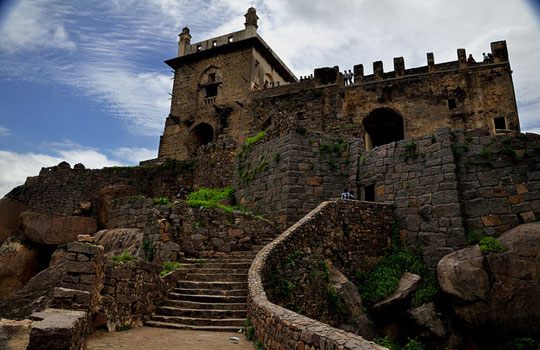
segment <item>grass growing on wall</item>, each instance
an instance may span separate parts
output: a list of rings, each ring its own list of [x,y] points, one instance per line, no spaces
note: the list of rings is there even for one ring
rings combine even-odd
[[[180,269],[182,268],[182,265],[178,262],[174,261],[166,261],[168,262],[164,262],[162,271],[160,273],[160,277],[163,277],[169,273]]]
[[[241,211],[245,211],[245,209],[239,206],[234,206],[221,203],[219,202],[230,200],[234,200],[234,190],[231,186],[223,188],[202,188],[197,191],[190,193],[187,198],[187,204],[191,207],[216,208],[222,209],[226,212]]]
[[[112,257],[111,260],[116,264],[122,264],[136,260],[137,258],[130,253],[129,251],[125,250],[123,252]]]

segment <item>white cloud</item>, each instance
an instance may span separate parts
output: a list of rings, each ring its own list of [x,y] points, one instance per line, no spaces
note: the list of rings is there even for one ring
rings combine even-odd
[[[0,126],[0,136],[8,136],[10,134],[10,130],[7,128]]]
[[[45,6],[47,2],[39,2],[26,0],[17,2],[0,28],[0,49],[13,53],[19,51],[32,51],[44,48],[74,49],[76,45],[70,38],[64,26],[58,19],[55,13]]]
[[[157,151],[145,148],[137,148],[121,147],[111,151],[112,154],[118,159],[130,164],[138,164],[140,161],[152,159],[157,157]]]

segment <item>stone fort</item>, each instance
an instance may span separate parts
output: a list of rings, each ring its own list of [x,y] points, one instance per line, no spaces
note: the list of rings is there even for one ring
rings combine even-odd
[[[312,75],[298,79],[257,33],[258,17],[253,7],[245,13],[245,29],[192,44],[188,27],[180,32],[177,57],[165,61],[175,72],[170,109],[160,141],[158,157],[135,167],[117,167],[94,170],[64,162],[43,170],[0,200],[0,317],[0,345],[5,329],[28,342],[28,349],[43,349],[61,338],[68,348],[80,348],[93,329],[117,330],[142,325],[180,329],[223,330],[251,329],[266,349],[385,349],[367,340],[388,329],[387,315],[376,321],[378,331],[367,330],[361,300],[354,304],[342,291],[358,274],[367,273],[391,250],[395,240],[417,252],[431,273],[451,253],[473,248],[467,240],[471,234],[501,238],[510,248],[513,236],[506,231],[536,223],[540,217],[540,135],[521,133],[506,42],[492,42],[490,56],[481,63],[468,60],[465,49],[458,49],[456,61],[436,63],[433,53],[428,53],[426,66],[406,69],[403,57],[394,58],[393,71],[384,71],[382,61],[373,62],[373,74],[366,75],[362,64],[355,65],[350,78],[337,67],[316,68]],[[459,271],[456,284],[478,282],[479,292],[468,298],[441,285],[447,297],[430,308],[434,314],[450,306],[461,318],[460,328],[488,330],[455,337],[432,331],[422,338],[432,349],[459,348],[482,343],[494,328],[515,334],[539,332],[539,289],[521,287],[538,281],[524,261],[506,263],[515,257],[534,256],[511,248],[508,253],[481,256]],[[235,197],[227,200],[248,209],[248,213],[191,206],[176,197],[180,189],[220,188],[232,185]],[[357,319],[339,319],[335,300],[355,310]],[[406,330],[396,338],[419,331],[421,321],[416,318],[398,324]],[[509,287],[497,273],[519,275],[520,287]],[[491,270],[461,281],[461,272],[468,272],[486,265]],[[338,200],[345,188],[352,190],[359,201]],[[173,261],[183,266],[171,272],[162,269]],[[344,282],[333,285],[326,273]],[[507,291],[514,290],[512,298],[500,301]],[[491,310],[505,304],[500,314]]]

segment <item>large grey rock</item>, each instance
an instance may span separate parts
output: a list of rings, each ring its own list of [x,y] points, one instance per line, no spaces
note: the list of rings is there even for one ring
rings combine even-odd
[[[93,234],[97,231],[97,224],[95,219],[90,217],[74,216],[57,216],[31,212],[23,212],[21,216],[23,231],[26,238],[37,243],[52,245],[56,245],[76,241],[78,235]]]
[[[406,271],[402,276],[400,280],[397,288],[395,292],[391,295],[385,299],[379,302],[374,305],[373,309],[377,311],[386,311],[405,300],[412,296],[420,284],[421,278],[419,275],[413,274]]]
[[[0,300],[8,298],[14,294],[24,286],[32,277],[36,273],[37,265],[37,257],[38,253],[37,249],[33,249],[22,243],[12,239],[9,239],[0,246]]]
[[[8,197],[0,198],[0,245],[8,238],[16,234],[20,225],[20,214],[26,210],[26,205],[18,200],[12,199]]]
[[[435,309],[434,303],[427,303],[418,307],[410,309],[407,312],[410,318],[415,325],[418,331],[418,335],[425,337],[432,337],[441,338],[445,337],[447,333],[447,329],[442,319]]]
[[[36,320],[32,325],[28,350],[77,350],[83,347],[86,334],[87,322],[88,316],[86,312],[60,309],[45,309],[44,311],[35,313],[31,315],[31,319]]]
[[[350,316],[345,325],[341,325],[340,328],[351,332],[370,340],[374,338],[376,334],[375,325],[363,311],[362,303],[360,294],[356,285],[349,280],[346,276],[329,261],[326,262],[329,268],[330,276],[330,282],[343,302],[350,315]]]
[[[444,292],[451,296],[452,304],[456,314],[468,327],[486,326],[502,332],[521,334],[540,334],[540,222],[536,222],[518,226],[502,234],[499,239],[507,248],[506,252],[482,255],[478,247],[469,247],[445,256],[440,262],[437,269],[440,285]]]
[[[119,254],[126,250],[135,256],[139,251],[143,237],[143,233],[141,229],[133,228],[119,228],[115,229],[102,230],[96,233],[94,237],[95,243],[104,247],[104,252],[106,257],[110,257]]]
[[[32,320],[22,320],[20,321],[4,319],[0,319],[0,349],[5,350],[26,350],[29,343]]]

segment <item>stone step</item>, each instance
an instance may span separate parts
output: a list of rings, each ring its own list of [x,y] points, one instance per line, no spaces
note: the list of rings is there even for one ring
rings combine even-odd
[[[194,273],[190,273],[183,276],[183,280],[188,281],[205,281],[228,282],[238,282],[247,281],[247,273],[239,274],[216,274]]]
[[[173,292],[178,294],[199,295],[212,295],[235,296],[247,296],[247,289],[233,289],[229,290],[211,289],[195,289],[177,288],[173,288]]]
[[[247,310],[247,303],[236,303],[230,302],[224,303],[206,302],[202,302],[182,300],[167,299],[163,301],[163,306],[168,306],[178,308],[194,309],[209,310],[219,310],[223,309],[236,310]]]
[[[168,328],[182,330],[195,330],[206,331],[227,332],[237,332],[244,329],[244,327],[232,326],[198,326],[182,324],[166,322],[156,321],[146,321],[144,325],[152,327]]]
[[[181,300],[198,302],[215,303],[247,303],[247,296],[234,296],[212,295],[205,295],[187,294],[169,293],[169,299],[176,300]]]
[[[209,310],[203,309],[182,309],[174,307],[166,306],[162,306],[157,308],[156,313],[157,315],[174,316],[194,318],[198,318],[223,319],[229,319],[246,318],[247,314],[247,310],[214,309]]]
[[[227,262],[209,262],[202,264],[197,264],[189,262],[181,262],[181,264],[184,269],[201,268],[229,268],[238,269],[247,268],[248,270],[251,265],[252,260],[248,260],[250,261],[240,262],[233,261]]]
[[[202,326],[218,326],[237,327],[239,328],[244,326],[246,319],[244,318],[228,318],[220,319],[206,318],[188,317],[174,316],[158,315],[154,314],[151,318],[152,321],[183,324],[183,325]]]
[[[226,290],[247,289],[247,281],[235,282],[227,282],[205,281],[177,281],[177,288],[194,289],[211,289]]]
[[[199,268],[195,267],[197,268],[185,269],[184,270],[185,272],[189,274],[218,274],[222,275],[229,274],[247,274],[249,269],[249,268],[232,269],[224,268],[209,268],[205,267]]]

